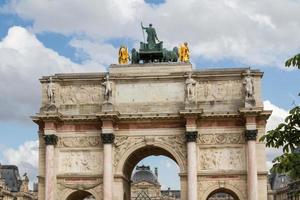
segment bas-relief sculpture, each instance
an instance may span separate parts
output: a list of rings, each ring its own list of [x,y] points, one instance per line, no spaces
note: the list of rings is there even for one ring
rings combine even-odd
[[[242,144],[246,141],[244,139],[244,135],[242,132],[239,132],[235,133],[213,133],[211,134],[201,133],[198,139],[199,144],[209,144],[207,145],[216,144]]]
[[[118,164],[123,155],[134,146],[139,145],[143,143],[146,145],[164,144],[175,150],[182,160],[185,160],[186,154],[185,141],[184,136],[180,135],[176,136],[117,136],[115,140],[115,148],[114,153],[115,151],[114,161],[114,165],[116,168]]]
[[[242,83],[240,80],[232,81],[219,81],[215,82],[203,81],[198,81],[195,79],[190,77],[186,79],[186,90],[181,83],[147,83],[125,84],[120,84],[116,85],[116,95],[115,99],[116,103],[127,103],[150,102],[171,102],[182,101],[186,98],[185,102],[195,102],[193,103],[202,102],[236,100],[242,98]],[[83,86],[77,85],[62,86],[58,87],[59,98],[57,100],[56,104],[65,105],[95,104],[101,104],[105,99],[105,102],[112,102],[112,83],[108,77],[108,81],[105,79],[102,86],[98,85],[87,85]],[[149,91],[142,96],[136,94],[140,91]],[[172,91],[176,89],[176,94]]]
[[[76,137],[72,136],[74,137],[60,137],[58,138],[57,147],[82,147],[80,148],[89,147],[99,147],[101,143],[101,139],[100,136],[84,136]]]
[[[99,173],[102,171],[99,169],[103,168],[101,167],[102,159],[101,155],[99,152],[89,151],[77,151],[74,150],[70,151],[61,151],[59,154],[59,166],[58,170],[60,174],[69,173],[79,173],[77,174],[86,173],[93,173],[97,172]]]
[[[98,104],[103,101],[103,90],[101,86],[97,85],[69,85],[67,86],[62,86],[59,88],[60,98],[60,104],[65,105],[69,105],[88,104]]]
[[[204,149],[200,149],[200,168],[204,170],[244,170],[245,168],[245,150],[242,148],[231,148],[230,147],[226,148]]]
[[[242,97],[242,82],[239,80],[230,80],[226,81],[202,81],[198,83],[197,92],[197,97],[198,101],[202,102],[209,101],[223,101],[237,99],[241,99]]]

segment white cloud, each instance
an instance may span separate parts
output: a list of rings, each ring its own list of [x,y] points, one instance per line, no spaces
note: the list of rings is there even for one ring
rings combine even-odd
[[[128,37],[134,40],[142,40],[142,33],[139,26],[141,21],[146,23],[152,22],[157,29],[158,37],[165,42],[166,46],[173,46],[187,40],[190,44],[193,59],[204,57],[209,59],[218,60],[223,58],[236,60],[247,65],[260,65],[281,66],[287,58],[299,51],[300,38],[297,36],[300,31],[300,22],[298,12],[300,8],[300,2],[292,0],[267,0],[263,1],[225,0],[218,1],[202,0],[177,1],[169,0],[159,6],[151,6],[142,0],[127,0],[122,2],[115,0],[92,0],[88,1],[72,0],[49,1],[27,0],[14,0],[4,8],[22,17],[33,21],[33,31],[38,32],[48,31],[66,34],[80,34],[103,42],[108,39]]]
[[[93,61],[93,65],[86,64],[80,65],[73,62],[71,60],[60,55],[56,52],[47,48],[37,39],[35,35],[24,28],[20,27],[13,27],[9,29],[7,36],[0,42],[0,79],[2,84],[0,86],[0,92],[1,96],[0,101],[1,105],[6,105],[0,107],[0,120],[13,120],[17,119],[23,121],[29,121],[29,116],[37,112],[40,105],[39,97],[40,91],[40,85],[38,81],[39,78],[44,75],[50,75],[55,73],[68,72],[100,71],[105,70],[103,62],[96,60]]]
[[[288,111],[281,108],[273,104],[268,100],[267,100],[265,101],[264,102],[264,109],[267,110],[272,110],[272,114],[268,120],[267,123],[266,130],[268,131],[273,129],[277,127],[277,125],[283,122],[284,122],[284,120],[288,115]]]
[[[272,110],[272,114],[268,120],[267,122],[266,129],[268,131],[273,129],[277,127],[280,123],[284,122],[284,119],[287,117],[288,113],[289,112],[273,104],[268,100],[265,101],[264,102],[264,109],[267,110]],[[269,170],[272,166],[272,160],[276,157],[282,154],[282,148],[277,148],[279,149],[273,148],[268,148],[266,149],[267,163],[267,169]]]
[[[31,182],[32,183],[37,181],[36,175],[37,177],[38,163],[38,141],[26,141],[25,143],[21,145],[16,149],[12,148],[8,148],[2,151],[2,154],[4,161],[2,164],[9,164],[18,166],[21,177],[24,173],[27,173]]]

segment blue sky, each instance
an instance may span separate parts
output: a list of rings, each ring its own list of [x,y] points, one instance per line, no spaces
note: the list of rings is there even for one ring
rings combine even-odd
[[[270,127],[274,127],[285,116],[287,111],[295,104],[299,104],[298,92],[300,91],[299,70],[288,69],[284,68],[284,60],[300,51],[300,18],[298,13],[300,6],[300,1],[288,1],[272,0],[250,2],[239,0],[224,0],[217,3],[206,0],[198,1],[152,0],[127,0],[122,3],[115,1],[92,1],[86,2],[66,0],[38,2],[33,0],[0,0],[0,75],[1,85],[0,132],[2,136],[0,142],[0,162],[20,165],[22,169],[30,170],[23,165],[28,157],[36,156],[36,147],[30,141],[37,141],[37,128],[30,120],[29,116],[38,111],[40,95],[38,78],[42,76],[62,72],[101,71],[105,70],[109,64],[117,62],[117,49],[122,44],[126,44],[129,48],[136,47],[142,38],[142,34],[139,25],[142,20],[144,24],[153,23],[156,28],[158,36],[168,48],[175,46],[184,41],[188,41],[191,49],[191,61],[198,69],[218,67],[251,67],[262,70],[265,74],[262,83],[263,99],[268,102],[268,108],[275,109],[274,116],[270,123]],[[141,162],[160,168],[162,185],[173,188],[178,188],[178,182],[168,184],[170,171],[168,167],[175,165],[171,161],[158,157],[151,157]],[[32,163],[31,176],[36,174],[36,164]],[[276,154],[271,150],[268,155],[269,160]],[[19,155],[20,159],[12,159],[11,155]],[[171,168],[175,175],[177,168]],[[36,162],[37,158],[29,161]]]

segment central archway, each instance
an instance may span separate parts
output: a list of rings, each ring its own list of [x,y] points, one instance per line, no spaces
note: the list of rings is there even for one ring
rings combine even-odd
[[[228,189],[224,188],[220,188],[216,190],[209,194],[209,195],[206,200],[239,200],[238,196],[232,191]]]
[[[86,191],[78,191],[71,193],[67,198],[66,200],[95,200],[96,198],[90,193]]]
[[[135,167],[140,161],[147,157],[152,156],[164,156],[169,158],[175,162],[179,167],[180,173],[181,173],[185,170],[184,165],[182,160],[175,150],[167,147],[165,146],[161,146],[158,144],[154,145],[149,145],[137,147],[129,152],[126,157],[127,157],[124,161],[122,169],[122,174],[126,181],[123,180],[123,186],[124,194],[123,199],[131,199],[131,182],[130,180]],[[180,178],[180,183],[181,189],[183,184],[185,184],[181,176]],[[181,195],[184,196],[186,195]]]

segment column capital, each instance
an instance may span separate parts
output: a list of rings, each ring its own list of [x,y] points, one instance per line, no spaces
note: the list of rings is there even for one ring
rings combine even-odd
[[[44,135],[45,144],[48,145],[56,145],[58,140],[58,137],[54,134],[50,134],[52,135]]]
[[[113,133],[102,133],[101,135],[102,143],[105,144],[112,144],[114,142],[115,136]]]
[[[196,142],[196,141],[198,137],[198,131],[186,131],[185,138],[186,138],[186,142]]]
[[[256,129],[252,130],[246,130],[245,133],[245,137],[246,141],[252,140],[256,140],[257,135],[258,131],[259,130]]]

